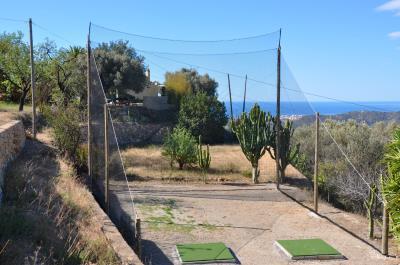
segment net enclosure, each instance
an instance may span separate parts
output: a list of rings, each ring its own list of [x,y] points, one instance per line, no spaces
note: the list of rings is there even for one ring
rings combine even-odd
[[[280,115],[282,136],[279,141],[286,145],[285,158],[287,163],[281,173],[284,182],[298,184],[312,188],[313,184],[325,199],[343,207],[350,202],[361,210],[365,210],[364,203],[373,191],[380,204],[379,188],[374,189],[379,179],[379,160],[371,150],[374,143],[362,140],[360,134],[377,133],[368,128],[368,111],[383,112],[388,110],[358,102],[350,102],[303,91],[297,81],[284,55],[284,47],[280,31],[242,38],[197,41],[164,38],[127,33],[92,24],[90,34],[91,53],[90,62],[90,116],[89,120],[92,161],[92,174],[94,186],[114,221],[131,231],[131,238],[137,238],[135,228],[138,215],[133,194],[135,182],[144,180],[194,182],[204,180],[204,172],[196,163],[196,158],[182,165],[164,155],[165,138],[177,127],[186,127],[193,136],[192,142],[198,143],[199,136],[209,146],[211,161],[207,174],[208,182],[250,182],[251,165],[243,154],[236,137],[231,130],[229,120],[248,114],[255,104],[273,117]],[[266,151],[259,161],[260,182],[277,181],[275,158]],[[338,116],[327,107],[340,103],[345,110],[360,110],[352,121],[347,121],[347,116]],[[284,163],[283,154],[278,162],[281,168]],[[319,116],[315,116],[318,111],[324,112]],[[316,120],[320,125],[316,130]]]

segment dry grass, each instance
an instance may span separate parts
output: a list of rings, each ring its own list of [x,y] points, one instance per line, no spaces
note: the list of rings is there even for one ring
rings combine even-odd
[[[179,170],[175,167],[170,169],[169,161],[161,155],[161,146],[149,146],[147,147],[137,147],[124,150],[122,154],[127,171],[127,173],[140,179],[170,180],[175,181],[202,181],[202,173],[196,166],[190,167],[183,170]],[[210,147],[211,159],[211,165],[207,177],[209,182],[221,182],[225,181],[242,182],[249,182],[251,179],[251,165],[243,154],[239,145],[215,145]],[[269,154],[265,154],[260,161],[260,181],[267,182],[275,180],[275,161],[270,158]],[[288,176],[297,176],[300,174],[293,167],[289,166],[286,172]]]
[[[5,201],[0,210],[0,264],[119,264],[117,257],[107,242],[93,213],[91,203],[95,203],[90,197],[90,193],[78,179],[72,167],[55,156],[54,150],[42,144],[28,140],[22,155],[11,164],[7,172],[5,187]]]

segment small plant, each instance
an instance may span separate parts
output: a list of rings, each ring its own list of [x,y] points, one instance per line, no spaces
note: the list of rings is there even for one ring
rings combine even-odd
[[[177,127],[173,129],[172,133],[168,134],[165,138],[163,148],[162,155],[168,158],[170,162],[171,168],[175,162],[178,163],[179,169],[182,170],[185,165],[189,165],[197,162],[196,146],[196,142],[194,138],[187,129],[181,127]]]
[[[206,150],[203,150],[203,148],[201,140],[201,134],[199,137],[199,142],[197,148],[197,158],[198,164],[203,173],[203,182],[206,183],[207,175],[207,170],[209,169],[211,161],[211,158],[209,149],[209,145],[207,145]]]
[[[259,172],[258,165],[259,160],[265,153],[267,148],[270,144],[272,139],[271,124],[272,118],[269,112],[267,115],[260,107],[258,104],[255,104],[248,115],[244,113],[236,120],[232,120],[232,131],[236,134],[242,150],[244,154],[252,166],[252,177],[253,183],[258,183]]]

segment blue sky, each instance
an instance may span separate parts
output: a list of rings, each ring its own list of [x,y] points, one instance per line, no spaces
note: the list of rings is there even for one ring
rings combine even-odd
[[[123,31],[147,35],[183,39],[223,39],[262,34],[282,28],[282,45],[283,53],[301,88],[305,91],[351,101],[400,101],[400,0],[391,1],[387,0],[350,1],[342,0],[326,1],[304,0],[246,1],[224,0],[180,1],[176,0],[162,1],[78,1],[74,0],[64,1],[2,1],[1,17],[25,20],[31,16],[35,23],[63,37],[67,42],[35,27],[35,41],[40,41],[46,36],[55,40],[58,44],[67,46],[71,43],[84,46],[89,21],[101,25]],[[12,31],[20,29],[26,32],[26,26],[21,23],[0,20],[0,31]],[[316,97],[309,100],[321,100]]]

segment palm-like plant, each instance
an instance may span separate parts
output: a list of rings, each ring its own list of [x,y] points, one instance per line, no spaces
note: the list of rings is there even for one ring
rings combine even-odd
[[[392,229],[393,233],[398,240],[400,240],[400,127],[394,133],[393,138],[388,145],[387,143],[384,160],[387,164],[388,170],[388,176],[382,179],[382,187],[384,202],[389,212],[389,215],[392,222]]]

